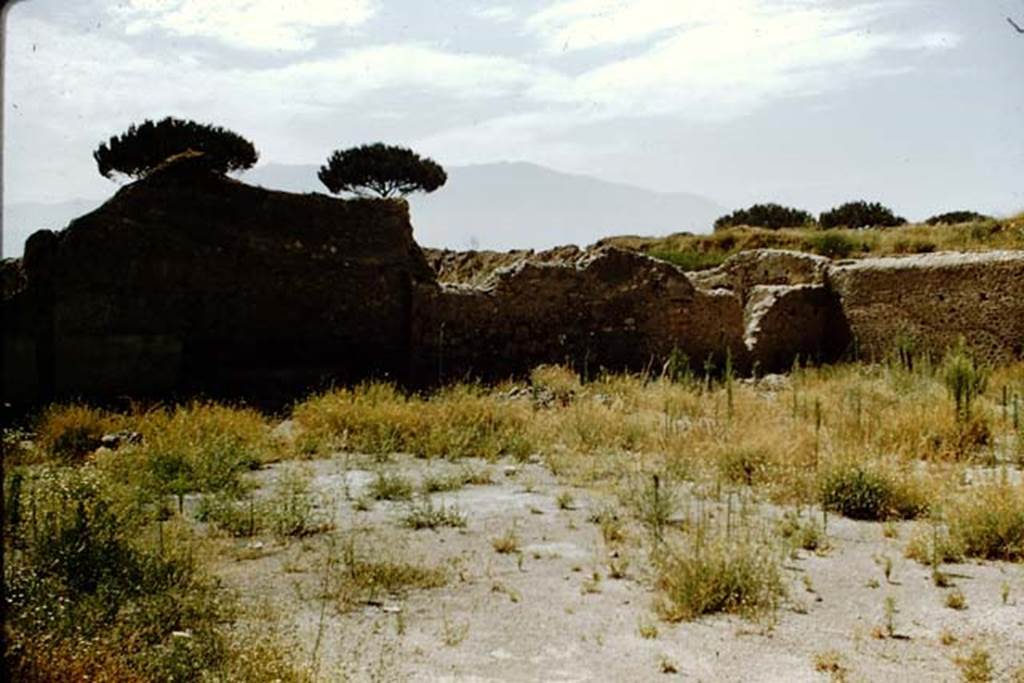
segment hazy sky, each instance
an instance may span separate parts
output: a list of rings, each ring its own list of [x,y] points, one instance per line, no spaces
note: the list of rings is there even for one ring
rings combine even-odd
[[[881,199],[912,219],[955,207],[1004,213],[1024,209],[1024,40],[1004,20],[1010,14],[1024,22],[1024,0],[532,0],[513,2],[472,0],[28,0],[12,7],[7,28],[5,173],[7,202],[48,201],[109,195],[116,187],[98,175],[90,154],[99,142],[139,120],[171,115],[224,125],[255,141],[264,162],[320,163],[332,149],[378,140],[409,145],[445,164],[522,160],[658,190],[700,192],[729,206],[774,199],[817,211],[849,198]]]

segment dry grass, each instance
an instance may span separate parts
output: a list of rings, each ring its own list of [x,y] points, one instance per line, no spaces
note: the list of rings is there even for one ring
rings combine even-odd
[[[123,419],[105,410],[80,404],[52,405],[42,412],[36,424],[36,444],[41,452],[41,460],[54,460],[67,463],[77,462],[100,446],[101,436],[120,428]]]
[[[692,620],[703,615],[718,612],[735,613],[755,617],[772,613],[786,593],[782,575],[781,556],[777,548],[766,542],[744,538],[731,538],[717,537],[700,543],[692,538],[682,546],[671,549],[657,561],[658,576],[657,585],[663,597],[658,606],[659,614],[668,621]]]
[[[521,545],[520,539],[514,528],[510,528],[504,533],[496,537],[492,538],[491,543],[494,550],[499,554],[511,554],[519,552]]]
[[[552,404],[533,401],[529,392],[458,385],[427,397],[408,396],[387,385],[374,384],[317,396],[296,406],[295,418],[304,431],[300,438],[325,447],[380,454],[401,450],[427,457],[449,457],[542,454],[552,469],[570,483],[619,490],[638,475],[660,474],[665,479],[693,481],[717,490],[747,488],[776,503],[825,504],[838,512],[871,519],[915,518],[956,490],[965,467],[999,458],[1012,461],[1018,441],[1002,398],[1005,386],[1011,395],[1024,395],[1024,364],[994,370],[985,390],[973,399],[969,422],[948,394],[942,369],[921,359],[910,369],[898,362],[876,365],[854,364],[796,371],[782,387],[767,389],[752,383],[699,378],[681,382],[639,375],[602,376],[586,384],[568,369],[544,367],[533,373],[532,391],[561,397]],[[439,479],[425,483],[431,490],[458,484]],[[1008,451],[996,453],[995,444],[1012,444]]]
[[[1024,486],[1001,483],[979,485],[961,493],[944,510],[951,536],[967,557],[1016,561],[1024,560]]]
[[[359,541],[353,536],[343,540],[337,552],[331,555],[325,578],[325,598],[333,599],[343,612],[390,597],[401,596],[413,590],[425,590],[443,587],[449,578],[446,568],[412,561],[379,539],[365,538]]]
[[[529,453],[529,442],[523,438],[529,412],[503,403],[499,398],[479,387],[471,385],[452,386],[429,397],[410,396],[387,384],[371,383],[352,389],[340,389],[310,398],[294,407],[294,417],[303,430],[299,446],[307,451],[322,452],[336,449],[373,454],[409,453],[422,457],[456,459],[466,457],[496,458],[502,455],[521,457]]]

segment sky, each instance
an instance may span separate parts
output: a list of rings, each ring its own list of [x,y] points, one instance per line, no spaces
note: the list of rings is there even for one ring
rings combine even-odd
[[[4,201],[47,202],[108,196],[118,187],[97,174],[91,154],[96,145],[134,122],[171,115],[225,126],[256,142],[263,163],[320,164],[332,150],[378,140],[409,146],[445,165],[521,160],[659,191],[700,193],[732,208],[758,201],[776,201],[818,211],[853,198],[882,201],[913,220],[960,207],[1004,215],[1024,209],[1024,86],[1024,39],[1005,20],[1012,15],[1024,26],[1024,0],[496,0],[25,0],[9,10],[5,60]]]

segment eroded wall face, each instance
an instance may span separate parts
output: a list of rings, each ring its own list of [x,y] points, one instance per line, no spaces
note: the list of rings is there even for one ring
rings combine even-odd
[[[978,254],[941,254],[871,259],[833,266],[829,272],[830,285],[837,294],[844,314],[861,355],[867,358],[882,358],[898,344],[908,344],[915,352],[940,357],[962,338],[975,355],[990,362],[1001,363],[1021,358],[1024,341],[1024,252],[991,252]]]
[[[198,179],[156,178],[131,185],[98,210],[76,221],[63,233],[37,233],[27,245],[25,261],[30,287],[5,304],[5,309],[30,308],[16,336],[5,332],[5,357],[17,364],[5,374],[5,392],[61,397],[81,395],[156,394],[174,391],[229,392],[270,391],[380,375],[402,380],[409,371],[412,291],[414,280],[433,277],[413,240],[405,204],[369,201],[345,202],[322,196],[271,192],[214,176]]]
[[[441,287],[422,291],[415,304],[417,324],[417,353],[424,362],[424,373],[436,381],[471,376],[499,378],[521,375],[537,365],[547,363],[567,364],[588,375],[603,370],[658,370],[672,353],[685,354],[697,364],[710,357],[719,364],[730,351],[738,363],[743,363],[742,309],[736,297],[726,293],[712,293],[696,290],[685,275],[672,266],[629,252],[608,248],[574,265],[524,263],[498,275],[489,288]]]

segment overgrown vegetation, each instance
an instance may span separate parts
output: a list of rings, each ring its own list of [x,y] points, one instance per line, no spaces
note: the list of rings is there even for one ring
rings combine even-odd
[[[8,589],[12,663],[15,680],[190,680],[230,669],[239,656],[226,633],[235,613],[232,599],[193,560],[191,533],[180,520],[154,520],[139,516],[118,496],[120,491],[97,466],[85,465],[75,469],[44,466],[29,473],[15,472],[8,489],[5,541],[8,545]]]
[[[770,229],[751,227],[722,228],[709,235],[682,233],[654,238],[632,237],[615,237],[603,239],[600,243],[640,251],[654,257],[671,262],[687,270],[701,270],[719,265],[730,256],[749,249],[771,248],[810,252],[837,258],[925,253],[937,251],[983,251],[1003,249],[1024,249],[1024,214],[1004,219],[980,219],[962,223],[912,224],[894,226],[881,229],[836,227],[824,231],[814,228],[792,228]]]
[[[312,480],[313,463],[280,463],[254,480],[249,471],[283,456],[321,453],[370,472],[359,497],[386,500],[388,525],[421,540],[425,530],[476,526],[464,507],[440,499],[464,495],[461,487],[490,482],[492,469],[534,493],[519,461],[543,461],[560,479],[544,498],[570,526],[583,509],[608,553],[584,574],[583,593],[602,591],[601,579],[646,577],[657,588],[657,613],[667,621],[689,620],[718,611],[765,619],[787,598],[788,563],[829,548],[831,515],[869,521],[917,519],[899,551],[932,568],[935,587],[947,589],[933,603],[977,609],[956,597],[943,563],[964,559],[1024,561],[1024,491],[1017,477],[1022,429],[1018,408],[1024,389],[1024,366],[984,367],[961,346],[940,360],[921,354],[910,339],[899,338],[886,363],[800,368],[770,382],[739,379],[714,368],[658,367],[638,375],[600,375],[587,381],[566,367],[538,367],[526,385],[457,385],[426,395],[407,394],[386,383],[322,393],[294,406],[295,444],[275,441],[266,417],[251,409],[202,402],[118,413],[77,405],[49,407],[36,421],[14,469],[7,473],[5,530],[12,590],[12,624],[19,670],[38,679],[158,680],[240,676],[235,603],[205,571],[201,543],[221,543],[258,556],[268,545],[297,548],[327,546],[316,595],[343,612],[401,599],[411,591],[441,587],[466,569],[420,560],[394,545],[333,524],[336,506]],[[479,542],[491,563],[536,561],[523,547],[532,532],[514,524],[488,527]],[[285,681],[303,677],[272,644],[245,660]],[[394,460],[394,452],[460,461],[423,463],[422,479]],[[508,458],[501,467],[463,461],[468,457]],[[780,512],[760,517],[765,502],[783,506]],[[885,553],[884,576],[892,582],[892,553]],[[98,448],[102,435],[122,436]]]
[[[119,421],[116,416],[104,410],[80,404],[53,405],[44,410],[38,421],[35,431],[37,446],[47,457],[65,463],[77,462],[98,448],[104,435],[117,429]]]

